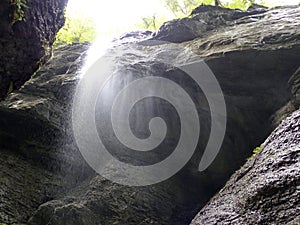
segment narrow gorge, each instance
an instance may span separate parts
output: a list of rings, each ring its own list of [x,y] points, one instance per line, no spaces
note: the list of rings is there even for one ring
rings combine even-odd
[[[175,106],[158,98],[147,99],[135,105],[129,117],[131,131],[141,140],[151,135],[149,124],[152,118],[161,117],[167,127],[166,138],[155,150],[148,153],[139,154],[123,146],[114,135],[108,112],[115,98],[124,86],[145,77],[161,77],[182,87],[194,102],[199,117],[200,127],[199,141],[191,158],[175,175],[161,182],[145,186],[126,186],[109,180],[95,172],[80,151],[72,117],[72,110],[76,104],[76,89],[84,79],[82,76],[89,53],[93,45],[88,43],[74,43],[56,49],[52,48],[55,36],[64,23],[64,9],[67,3],[63,0],[40,1],[27,0],[28,7],[25,11],[26,20],[13,21],[12,13],[15,9],[9,0],[5,0],[0,5],[0,133],[0,224],[31,225],[110,225],[114,224],[129,225],[153,224],[158,225],[251,224],[300,224],[300,199],[300,110],[300,8],[291,6],[269,9],[255,4],[245,11],[229,9],[217,6],[199,6],[187,17],[166,22],[156,32],[144,31],[129,32],[114,40],[103,57],[109,58],[114,66],[114,76],[106,81],[107,96],[97,98],[95,117],[98,133],[105,137],[104,143],[111,148],[110,153],[123,162],[133,161],[134,165],[155,163],[167,158],[173,152],[168,149],[177,145],[180,134],[181,118]],[[205,93],[182,69],[196,58],[200,57],[214,75],[222,91],[226,106],[226,130],[221,148],[211,164],[203,171],[197,170],[212,131],[211,125],[213,118],[210,112],[210,102]],[[260,146],[259,152],[253,155],[253,150]],[[82,93],[89,93],[89,88]],[[101,113],[96,109],[104,109]]]

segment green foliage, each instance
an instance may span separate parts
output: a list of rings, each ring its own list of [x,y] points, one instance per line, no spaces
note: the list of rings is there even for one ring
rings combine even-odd
[[[171,12],[173,14],[174,18],[180,18],[185,17],[190,15],[193,9],[194,9],[202,4],[206,5],[210,5],[221,4],[222,7],[230,8],[235,9],[240,9],[245,10],[253,4],[256,3],[256,4],[265,5],[265,4],[263,0],[232,0],[228,2],[224,3],[226,2],[223,0],[217,0],[219,1],[213,0],[163,0],[164,3],[167,10]],[[158,29],[163,23],[163,22],[167,20],[164,18],[166,17],[153,15],[154,16],[146,17],[142,18],[142,21],[138,24],[137,25],[138,28],[150,30],[154,31]]]
[[[262,145],[258,147],[257,147],[253,150],[253,154],[248,158],[246,159],[248,160],[255,156],[261,149]]]
[[[252,1],[244,0],[234,0],[230,2],[226,4],[225,3],[225,7],[235,9],[239,9],[246,10],[252,3]]]
[[[166,20],[167,19],[163,16],[158,16],[154,14],[154,15],[147,17],[143,17],[140,23],[136,24],[136,27],[142,29],[150,30],[152,31],[156,31]]]
[[[13,8],[12,17],[12,24],[13,24],[18,21],[26,21],[25,14],[25,8],[28,8],[26,1],[27,0],[10,0],[10,3]]]
[[[202,4],[211,5],[213,5],[215,1],[213,0],[164,0],[165,5],[167,9],[171,11],[176,18],[178,18],[190,15],[193,9]]]
[[[66,21],[64,27],[58,32],[54,45],[62,45],[74,43],[93,42],[96,38],[97,36],[96,25],[93,20],[89,18],[79,17],[74,17],[66,16]]]
[[[251,0],[232,0],[232,1],[225,4],[224,7],[234,9],[238,9],[247,10],[251,5],[255,3],[256,4],[264,5],[264,6],[266,5],[264,1],[263,0],[259,1]]]
[[[260,151],[261,147],[256,147],[253,151],[254,156],[255,155]]]
[[[190,15],[193,9],[201,5],[201,4],[208,5],[215,5],[217,2],[216,0],[163,0],[167,9],[171,11],[176,18],[179,18]],[[259,4],[263,4],[263,1],[253,0],[232,0],[226,3],[225,4],[226,1],[219,0],[218,2],[222,5],[224,7],[236,9],[240,9],[245,10],[253,4],[255,3]]]
[[[8,91],[7,94],[9,94],[13,91],[14,87],[12,80],[9,85]],[[0,223],[0,225],[1,225],[1,224]]]
[[[213,4],[215,0],[163,0],[168,11],[169,11],[173,14],[173,18],[180,18],[188,16],[192,11],[195,8],[203,3],[204,4]],[[140,23],[136,24],[136,27],[141,29],[145,29],[153,31],[155,31],[167,20],[165,15],[158,15],[154,14],[154,15],[148,17],[144,17],[142,18]]]

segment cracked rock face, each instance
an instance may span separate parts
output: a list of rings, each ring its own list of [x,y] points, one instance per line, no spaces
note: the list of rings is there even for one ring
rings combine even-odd
[[[17,22],[13,15],[16,10],[20,10],[14,1],[4,0],[0,4],[0,85],[0,99],[4,98],[8,93],[21,87],[42,64],[50,57],[52,45],[56,34],[63,25],[65,20],[64,17],[64,10],[68,0],[41,0],[26,0],[26,7],[21,7],[21,10],[24,11],[24,18],[19,18]]]
[[[299,215],[300,203],[299,197],[300,193],[299,187],[300,183],[300,111],[298,110],[283,121],[268,138],[262,145],[260,151],[254,156],[238,171],[233,175],[222,190],[216,195],[212,199],[198,214],[192,222],[191,225],[214,224],[298,224],[300,221]]]
[[[246,12],[207,7],[195,9],[193,17],[182,20],[195,35],[186,39],[177,38],[174,32],[178,32],[182,28],[173,29],[176,24],[164,24],[163,33],[166,37],[176,37],[173,41],[201,56],[214,73],[224,93],[228,115],[227,129],[223,145],[213,164],[203,173],[198,172],[197,167],[202,154],[202,149],[210,129],[205,96],[180,70],[161,63],[153,63],[153,54],[133,51],[130,42],[156,38],[148,32],[127,34],[121,37],[110,51],[118,51],[118,47],[125,49],[115,62],[116,68],[122,72],[124,68],[141,75],[135,71],[146,70],[173,79],[186,88],[198,105],[202,120],[200,145],[193,157],[183,170],[170,179],[162,183],[145,187],[126,187],[111,182],[96,174],[87,166],[74,142],[70,121],[73,96],[74,90],[79,80],[78,74],[84,62],[88,45],[78,44],[69,46],[56,50],[53,56],[21,89],[10,94],[0,105],[0,157],[1,161],[0,180],[0,222],[9,223],[24,223],[34,225],[52,224],[56,225],[133,224],[156,224],[177,225],[188,224],[213,195],[219,191],[233,173],[243,165],[255,147],[262,143],[286,115],[296,110],[299,106],[299,56],[300,10],[296,8],[287,8],[271,10],[261,9]],[[282,124],[290,123],[294,134],[281,126],[277,128],[278,138],[270,136],[259,154],[248,162],[244,168],[255,168],[256,162],[267,163],[265,168],[257,167],[256,172],[266,171],[258,189],[259,193],[250,192],[249,209],[260,211],[268,205],[263,185],[269,190],[277,181],[268,168],[280,169],[281,161],[289,160],[289,155],[297,153],[297,123],[296,113]],[[182,52],[181,57],[173,58],[174,44],[150,46],[150,52],[159,53],[179,64],[187,63],[192,57],[192,53]],[[267,161],[259,156],[265,153],[271,154],[271,147],[281,149],[284,143],[289,150],[280,155],[280,151]],[[287,181],[289,191],[283,195],[294,197],[293,186]],[[213,207],[208,215],[214,215],[202,221],[210,222],[217,217],[213,212]],[[248,169],[237,173],[247,176]],[[287,141],[280,142],[286,131]],[[204,21],[211,21],[212,25],[208,28]],[[256,199],[266,206],[255,205]],[[214,24],[215,14],[221,15]],[[239,175],[237,180],[242,181],[244,176]],[[291,180],[297,179],[293,171]],[[115,82],[122,83],[123,76]],[[194,222],[201,221],[200,215]],[[284,174],[279,173],[284,180]],[[255,180],[255,173],[251,179]],[[184,28],[181,33],[185,35]],[[280,187],[286,183],[280,183]]]

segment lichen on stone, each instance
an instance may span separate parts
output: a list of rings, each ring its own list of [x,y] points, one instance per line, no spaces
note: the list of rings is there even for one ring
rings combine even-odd
[[[25,9],[28,8],[26,0],[10,0],[10,3],[13,8],[12,17],[12,24],[16,23],[18,21],[26,21]]]

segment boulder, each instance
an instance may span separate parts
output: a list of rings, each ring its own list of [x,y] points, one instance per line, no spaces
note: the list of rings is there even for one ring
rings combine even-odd
[[[257,15],[258,17],[269,10],[266,8],[261,6],[257,7],[250,7],[248,11],[237,10],[233,10],[225,8],[219,6],[201,5],[193,10],[190,16],[186,18],[172,20],[163,24],[153,36],[153,39],[167,41],[177,43],[192,40],[198,37],[202,37],[206,35],[207,31],[217,30],[223,27],[234,26],[237,20],[244,17],[249,17]]]

